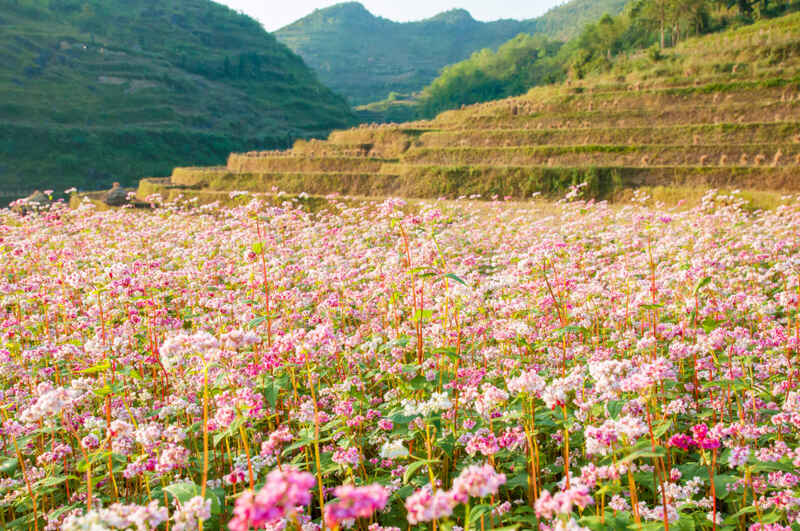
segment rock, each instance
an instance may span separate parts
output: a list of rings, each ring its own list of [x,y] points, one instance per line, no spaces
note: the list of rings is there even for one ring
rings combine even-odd
[[[50,198],[42,192],[37,190],[30,195],[13,203],[11,207],[13,211],[23,215],[31,211],[49,206],[52,202]]]
[[[105,195],[104,200],[103,198],[104,203],[110,206],[122,206],[129,203],[128,192],[120,186],[119,182],[115,182],[110,190]]]

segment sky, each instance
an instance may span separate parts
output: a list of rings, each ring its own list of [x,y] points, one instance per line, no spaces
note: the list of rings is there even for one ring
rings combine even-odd
[[[396,21],[410,21],[424,19],[453,8],[463,8],[468,10],[475,19],[485,21],[495,20],[503,18],[526,19],[539,16],[555,5],[561,4],[565,0],[359,0],[372,14]],[[243,12],[261,22],[268,31],[274,31],[301,18],[319,8],[323,8],[339,3],[344,0],[215,0],[238,11]]]

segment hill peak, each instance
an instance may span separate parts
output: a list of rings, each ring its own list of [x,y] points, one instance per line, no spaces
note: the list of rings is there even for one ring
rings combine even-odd
[[[456,24],[475,22],[475,20],[466,9],[459,8],[455,8],[436,15],[428,20]]]
[[[334,21],[341,23],[346,23],[356,21],[364,21],[371,22],[379,18],[372,14],[362,3],[353,1],[340,3],[328,7],[316,9],[308,15],[289,25],[289,27],[306,22],[314,22],[318,23],[323,20],[327,23]]]
[[[599,18],[604,12],[619,14],[628,0],[570,0],[538,19],[522,20],[508,19],[485,22],[477,20],[465,9],[452,9],[423,20],[399,22],[369,12],[360,2],[348,2],[317,10],[303,18],[276,31],[274,35],[299,55],[317,72],[319,79],[357,105],[383,100],[392,92],[411,94],[420,90],[436,78],[444,66],[466,60],[473,52],[487,48],[495,49],[521,33],[539,33],[562,40],[578,32],[585,23]]]

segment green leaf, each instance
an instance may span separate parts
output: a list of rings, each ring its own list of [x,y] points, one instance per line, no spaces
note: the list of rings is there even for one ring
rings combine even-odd
[[[672,419],[668,419],[663,422],[655,429],[653,434],[654,438],[659,439],[668,431],[672,424]]]
[[[778,471],[795,472],[795,467],[789,462],[759,462],[752,467],[752,472]]]
[[[302,438],[297,441],[283,450],[282,455],[288,455],[292,451],[305,446],[309,445],[313,443],[313,439],[309,438]]]
[[[417,322],[421,320],[426,321],[430,319],[433,315],[433,311],[429,309],[420,311],[421,310],[415,310],[412,317],[412,322]]]
[[[517,487],[528,487],[528,476],[527,472],[522,474],[518,474],[506,482],[505,487],[511,489]]]
[[[760,523],[769,524],[774,523],[780,521],[783,517],[782,513],[775,511],[771,512],[763,515],[760,520]]]
[[[679,519],[677,523],[677,529],[680,531],[695,531],[696,526],[694,518],[686,515],[681,514]]]
[[[412,463],[408,466],[404,474],[403,479],[403,483],[408,483],[410,479],[414,474],[418,470],[422,467],[426,465],[433,464],[439,462],[439,460],[421,460]]]
[[[255,318],[248,323],[247,327],[251,329],[254,328],[267,320],[266,317],[260,316]]]
[[[273,381],[264,389],[263,394],[265,399],[270,406],[274,408],[277,402],[278,394],[279,394],[279,390],[275,385]]]
[[[707,318],[701,323],[704,330],[707,334],[712,332],[714,330],[719,327],[721,323],[711,318]]]
[[[397,347],[405,348],[410,342],[410,338],[406,336],[403,336],[396,339],[386,343],[378,348],[378,352],[383,352],[390,349]]]
[[[9,474],[17,469],[18,465],[18,462],[16,458],[6,458],[1,460],[0,461],[0,472],[7,474]]]
[[[643,304],[642,303],[641,308],[647,310],[654,310],[659,309],[664,307],[664,305],[662,304]]]
[[[443,276],[447,278],[448,278],[460,283],[465,286],[467,286],[467,284],[464,280],[452,273],[448,273]]]
[[[37,489],[41,488],[45,488],[53,486],[58,485],[70,479],[70,476],[50,476],[36,482],[34,485]],[[74,479],[74,476],[71,477]]]
[[[164,489],[175,498],[182,503],[184,503],[196,496],[199,496],[201,492],[201,487],[190,481],[174,483],[165,487]]]
[[[585,328],[573,325],[569,325],[564,327],[554,330],[553,334],[557,337],[560,337],[566,334],[572,333],[575,334],[584,334]]]
[[[113,392],[111,388],[108,384],[105,384],[104,386],[98,389],[93,390],[93,393],[97,396],[102,398],[113,393],[111,392]]]
[[[125,375],[136,380],[141,380],[143,379],[139,372],[131,367],[127,367],[121,372]]]
[[[262,254],[263,250],[264,250],[264,246],[262,242],[257,242],[253,244],[252,243],[251,250],[256,254]]]
[[[626,402],[622,400],[614,400],[607,403],[607,407],[609,415],[614,419],[618,418]]]
[[[749,505],[735,513],[726,518],[723,523],[725,525],[735,525],[737,522],[740,516],[751,513],[756,512],[757,508],[753,505]]]
[[[712,277],[708,276],[698,281],[694,288],[693,293],[696,296],[700,290],[711,282],[711,278]]]
[[[182,481],[167,486],[163,489],[181,503],[185,503],[193,498],[201,495],[202,491],[201,487],[190,481]],[[221,505],[219,495],[211,489],[206,489],[206,499],[211,501],[211,510],[212,514],[219,514],[221,511]]]
[[[108,360],[104,360],[104,361],[100,363],[79,371],[77,372],[84,374],[93,374],[102,372],[107,370],[111,368],[111,364]]]
[[[727,498],[728,494],[727,486],[739,479],[735,476],[729,475],[716,475],[714,478],[714,482],[716,497],[719,499],[723,499]]]
[[[635,451],[621,459],[619,462],[622,463],[632,462],[636,459],[643,458],[652,458],[663,457],[665,453],[662,448],[658,448],[655,452],[651,450],[639,450]]]
[[[227,436],[234,436],[238,429],[240,425],[244,423],[244,419],[237,417],[225,431],[215,434],[213,438],[213,447],[215,447]]]
[[[470,524],[473,524],[479,520],[481,516],[485,515],[491,512],[492,506],[488,504],[482,504],[476,506],[471,509],[470,514]]]

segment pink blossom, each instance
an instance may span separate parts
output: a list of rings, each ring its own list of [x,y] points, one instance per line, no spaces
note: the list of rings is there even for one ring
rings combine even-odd
[[[385,508],[390,493],[380,484],[373,484],[365,487],[355,487],[351,485],[343,485],[334,489],[334,494],[339,500],[325,504],[325,521],[335,528],[342,522],[349,519],[362,518],[367,518],[375,512]]]

